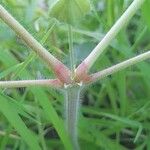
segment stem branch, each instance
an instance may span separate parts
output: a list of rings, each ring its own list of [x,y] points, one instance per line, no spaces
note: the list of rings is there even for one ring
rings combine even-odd
[[[37,86],[47,86],[55,88],[58,88],[62,86],[62,83],[57,79],[47,79],[43,80],[30,80],[14,81],[0,81],[0,88],[17,88],[22,87]]]
[[[150,51],[146,52],[137,56],[122,62],[117,64],[113,66],[98,72],[91,75],[91,81],[89,82],[94,82],[108,76],[109,75],[113,74],[114,73],[124,69],[133,65],[137,63],[150,58]]]
[[[146,0],[134,0],[128,8],[123,14],[112,27],[109,31],[101,41],[93,50],[85,60],[78,66],[77,71],[78,76],[80,76],[81,73],[80,68],[83,68],[79,66],[83,66],[84,63],[87,67],[86,66],[86,71],[87,71],[91,68],[94,63],[103,52],[105,49],[115,37],[118,33],[127,23],[132,17],[144,2]]]
[[[0,18],[10,27],[24,40],[27,45],[28,46],[32,49],[43,59],[45,63],[47,63],[49,67],[53,69],[54,73],[55,71],[55,69],[58,65],[62,67],[65,73],[65,76],[63,72],[60,72],[60,74],[55,74],[59,77],[57,78],[61,77],[61,80],[64,80],[63,82],[69,82],[65,80],[67,80],[69,80],[70,76],[70,70],[62,63],[56,58],[47,51],[33,36],[13,17],[5,9],[1,4],[0,7]]]

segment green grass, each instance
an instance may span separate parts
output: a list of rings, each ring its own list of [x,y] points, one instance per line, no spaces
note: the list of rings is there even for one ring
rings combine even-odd
[[[150,61],[148,60],[127,69],[121,71],[86,88],[81,95],[82,105],[78,127],[79,131],[79,142],[82,150],[122,150],[130,149],[141,150],[145,149],[150,150],[150,125],[149,121],[150,105]],[[0,149],[23,150],[53,150],[55,149],[60,150],[64,149],[71,150],[72,146],[70,140],[65,132],[64,121],[64,93],[50,88],[36,88],[0,89]],[[25,27],[29,31],[53,54],[62,61],[70,68],[69,60],[68,41],[67,35],[68,33],[67,25],[62,24],[49,17],[47,7],[45,10],[40,7],[37,0],[26,1],[18,0],[2,0],[2,4],[17,18]],[[55,75],[48,70],[44,63],[37,57],[31,51],[9,27],[0,20],[0,80],[16,80],[44,78],[51,78]],[[78,65],[89,53],[98,42],[107,32],[127,7],[131,1],[121,0],[93,0],[92,3],[93,6],[91,12],[73,28],[74,44],[74,48],[76,55],[76,61]],[[140,10],[136,14],[129,23],[119,34],[107,49],[107,52],[103,54],[101,58],[97,60],[91,71],[95,72],[141,53],[150,49],[150,19],[149,15],[150,5],[150,1],[147,0]],[[52,1],[45,0],[49,7]],[[36,30],[39,26],[39,31]],[[15,135],[17,138],[11,136]]]

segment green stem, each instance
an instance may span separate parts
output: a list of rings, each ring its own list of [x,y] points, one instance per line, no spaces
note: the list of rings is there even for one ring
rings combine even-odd
[[[80,91],[81,91],[80,87],[74,86],[72,87],[68,87],[66,90],[66,99],[65,110],[66,124],[66,128],[73,145],[74,150],[79,150],[79,145],[78,143],[77,130],[78,114],[80,102]]]
[[[117,72],[122,70],[133,65],[134,65],[147,59],[150,59],[150,51],[148,51],[146,52],[141,54],[137,56],[124,61],[115,65],[113,65],[113,66],[100,71],[91,75],[91,81],[89,82],[94,82],[110,75]]]
[[[30,54],[23,63],[24,64],[19,67],[18,68],[14,74],[12,78],[12,79],[16,79],[14,78],[21,73],[32,61],[36,59],[36,55],[37,56],[35,52],[31,52]],[[50,35],[54,28],[56,24],[56,20],[52,25],[50,28],[49,26],[49,28],[45,33],[43,36],[42,40],[40,42],[43,44],[45,44],[46,41]]]
[[[70,25],[68,25],[68,35],[69,45],[70,57],[70,61],[71,67],[72,75],[74,75],[74,71],[75,67],[74,69],[75,65],[74,67],[75,63],[75,60],[73,48],[73,37],[72,26]]]
[[[99,43],[92,51],[83,61],[78,67],[76,73],[77,73],[79,77],[80,76],[80,72],[79,70],[79,74],[78,71],[83,64],[86,64],[87,68],[86,67],[86,71],[90,70],[90,69],[98,58],[104,51],[109,45],[111,42],[116,36],[122,28],[126,25],[136,12],[141,6],[144,2],[146,0],[134,0],[128,8],[123,14],[116,22],[107,33],[104,37]]]
[[[63,83],[66,82],[66,83],[70,81],[67,80],[70,79],[70,70],[60,61],[50,53],[34,38],[19,22],[0,4],[0,17],[12,30],[16,32],[16,34],[20,36],[22,39],[27,45],[29,47],[34,50],[45,63],[47,63],[48,67],[52,69],[58,77]],[[61,67],[63,71],[58,73],[56,71],[58,67],[58,66],[62,66]]]

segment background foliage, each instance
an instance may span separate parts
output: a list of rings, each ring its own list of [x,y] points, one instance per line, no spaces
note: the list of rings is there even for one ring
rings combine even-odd
[[[102,80],[84,90],[81,98],[82,102],[82,110],[80,114],[79,129],[79,141],[82,149],[91,150],[117,150],[130,149],[141,150],[145,149],[150,150],[150,125],[149,121],[150,105],[150,61],[148,60],[115,74],[108,78]],[[62,120],[64,117],[63,102],[64,100],[63,93],[49,88],[20,88],[16,89],[0,89],[0,96],[0,149],[22,150],[33,149],[54,150],[54,149],[61,150],[65,147],[65,149],[71,149],[70,142],[65,134]],[[1,0],[1,2],[17,20],[53,54],[63,61],[67,65],[70,67],[68,53],[68,33],[66,25],[57,21],[53,18],[49,18],[49,9],[55,0]],[[14,80],[30,79],[51,78],[55,75],[46,68],[44,63],[35,56],[32,52],[9,27],[0,20],[0,80]],[[117,19],[124,11],[131,2],[130,0],[91,0],[92,8],[91,12],[84,17],[80,22],[73,27],[74,35],[74,48],[76,55],[76,63],[78,64],[85,58],[98,42],[106,33]],[[146,51],[150,48],[150,20],[149,15],[150,5],[150,1],[147,0],[140,11],[137,12],[130,22],[119,34],[109,47],[106,53],[99,59],[91,70],[91,72],[97,71],[116,63]],[[44,41],[41,40],[47,32],[49,37]]]

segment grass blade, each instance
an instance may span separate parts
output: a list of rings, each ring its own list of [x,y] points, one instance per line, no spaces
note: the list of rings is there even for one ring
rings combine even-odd
[[[0,110],[5,117],[6,117],[9,122],[16,130],[20,135],[22,138],[32,150],[41,150],[41,149],[36,138],[27,127],[18,114],[15,108],[10,105],[10,102],[1,95],[0,96]]]
[[[66,150],[71,150],[72,148],[71,142],[70,141],[65,131],[64,125],[63,122],[62,122],[57,114],[57,113],[53,107],[46,93],[45,93],[39,88],[33,88],[31,89],[33,94],[34,94],[34,96],[37,100],[43,109],[45,114],[45,115],[50,122],[52,122],[53,125],[61,139],[63,143]]]

